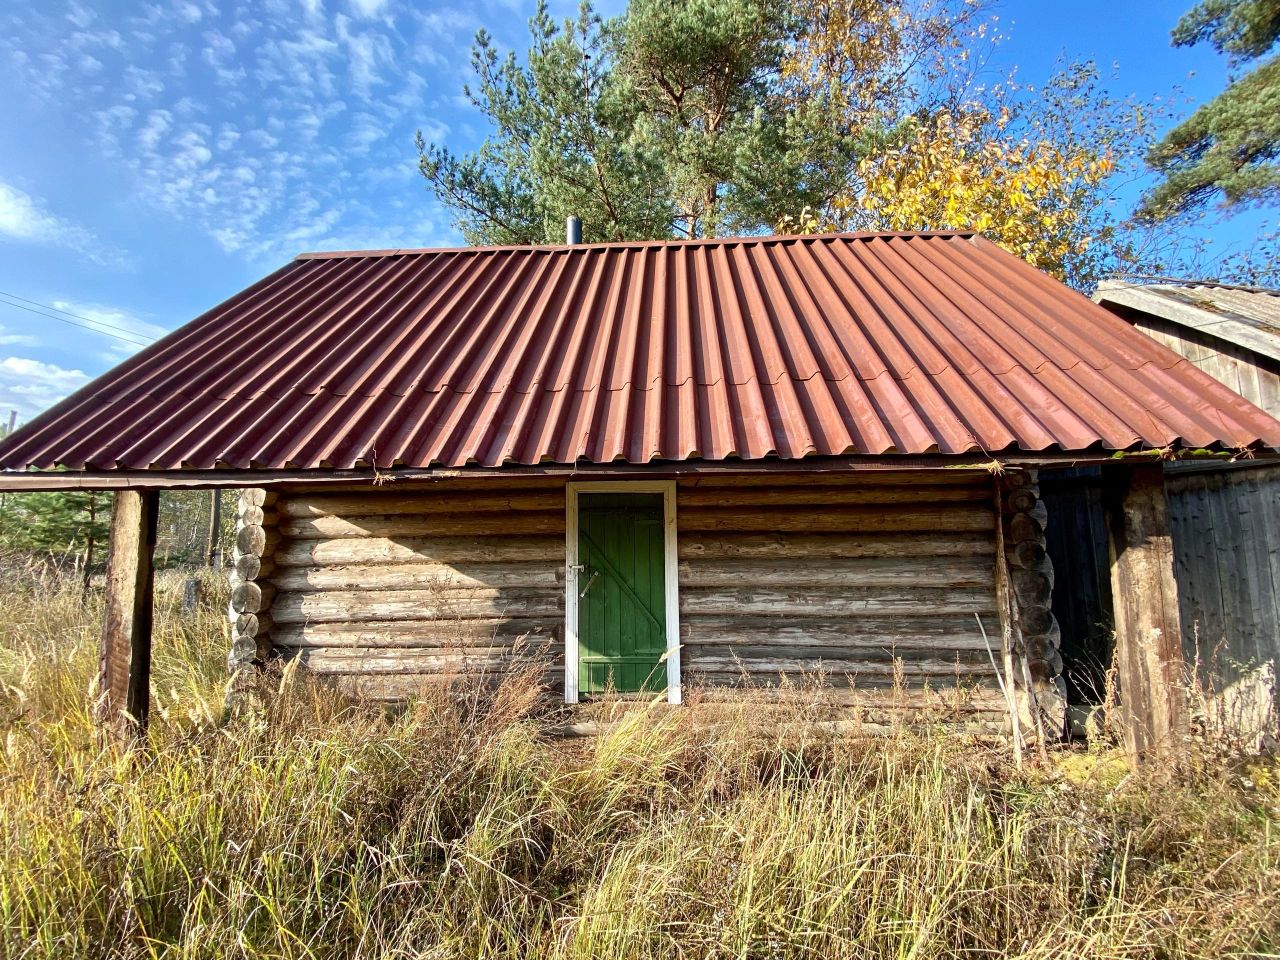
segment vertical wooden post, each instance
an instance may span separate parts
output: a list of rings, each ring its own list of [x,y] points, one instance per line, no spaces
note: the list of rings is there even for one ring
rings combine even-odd
[[[1111,574],[1115,616],[1117,677],[1126,750],[1137,763],[1174,760],[1179,753],[1187,731],[1187,711],[1180,615],[1173,560],[1172,539],[1164,487],[1163,467],[1158,462],[1114,471],[1109,513]]]
[[[100,687],[99,722],[122,737],[138,736],[144,734],[148,717],[153,608],[153,553],[156,540],[159,491],[122,490],[115,493],[111,525],[103,627],[100,651]]]

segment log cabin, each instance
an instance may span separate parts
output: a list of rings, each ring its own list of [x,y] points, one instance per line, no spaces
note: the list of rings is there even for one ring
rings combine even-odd
[[[548,694],[572,704],[610,692],[728,697],[813,683],[837,707],[949,711],[953,717],[1032,717],[1052,734],[1063,727],[1062,671],[1040,479],[1081,463],[1103,466],[1114,505],[1110,526],[1117,648],[1127,722],[1135,754],[1159,752],[1184,722],[1174,687],[1182,655],[1161,458],[1221,459],[1280,445],[1280,422],[1096,304],[974,233],[924,232],[305,254],[105,374],[0,442],[4,489],[92,488],[117,490],[102,655],[104,715],[135,730],[145,721],[150,640],[150,561],[159,489],[205,487],[241,488],[231,607],[233,671],[289,658],[368,698],[401,699],[462,670],[500,671],[532,649],[549,658]]]

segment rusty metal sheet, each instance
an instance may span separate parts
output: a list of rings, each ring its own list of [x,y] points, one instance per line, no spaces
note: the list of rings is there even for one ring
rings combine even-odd
[[[936,453],[1060,452],[1158,447],[1280,445],[1280,423],[1107,311],[981,238],[964,232],[721,239],[683,242],[307,254],[154,344],[0,442],[0,467],[89,469],[324,468],[681,461]]]

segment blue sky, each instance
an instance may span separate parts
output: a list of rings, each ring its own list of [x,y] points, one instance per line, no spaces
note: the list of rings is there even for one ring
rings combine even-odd
[[[505,46],[522,46],[532,5],[518,0],[474,0],[457,4],[378,0],[158,0],[130,3],[0,0],[0,301],[0,368],[0,418],[15,408],[23,421],[138,348],[101,331],[144,342],[180,325],[306,249],[448,245],[459,239],[416,171],[414,130],[462,151],[479,142],[483,125],[462,98],[471,36],[483,25]],[[1168,32],[1189,3],[1009,0],[996,10],[1005,39],[991,64],[994,72],[1017,66],[1019,80],[1037,85],[1054,71],[1057,58],[1094,58],[1106,68],[1112,93],[1148,96],[1181,94],[1200,103],[1224,86],[1228,64],[1207,48],[1173,50]],[[98,325],[98,333],[30,312],[48,304]],[[1227,238],[1247,236],[1257,219],[1246,215],[1223,228]]]

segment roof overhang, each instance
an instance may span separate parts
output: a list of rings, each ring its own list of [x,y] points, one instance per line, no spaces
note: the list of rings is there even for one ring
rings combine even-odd
[[[1280,363],[1280,331],[1256,318],[1243,315],[1220,306],[1209,309],[1205,300],[1189,293],[1165,286],[1141,286],[1115,281],[1102,281],[1092,297],[1101,305],[1127,308],[1232,344]]]
[[[1146,450],[1125,452],[1057,453],[974,455],[916,455],[849,457],[818,457],[799,460],[774,459],[750,461],[667,461],[644,464],[563,464],[419,468],[327,470],[149,470],[0,472],[0,492],[144,489],[232,489],[248,487],[355,486],[384,486],[395,483],[419,484],[462,479],[489,480],[518,477],[577,479],[669,478],[768,473],[814,475],[901,472],[977,472],[998,473],[1005,469],[1058,469],[1076,466],[1144,462],[1170,457],[1167,452]],[[1188,451],[1171,457],[1185,463],[1280,462],[1280,453],[1261,449],[1244,455],[1209,451]]]

